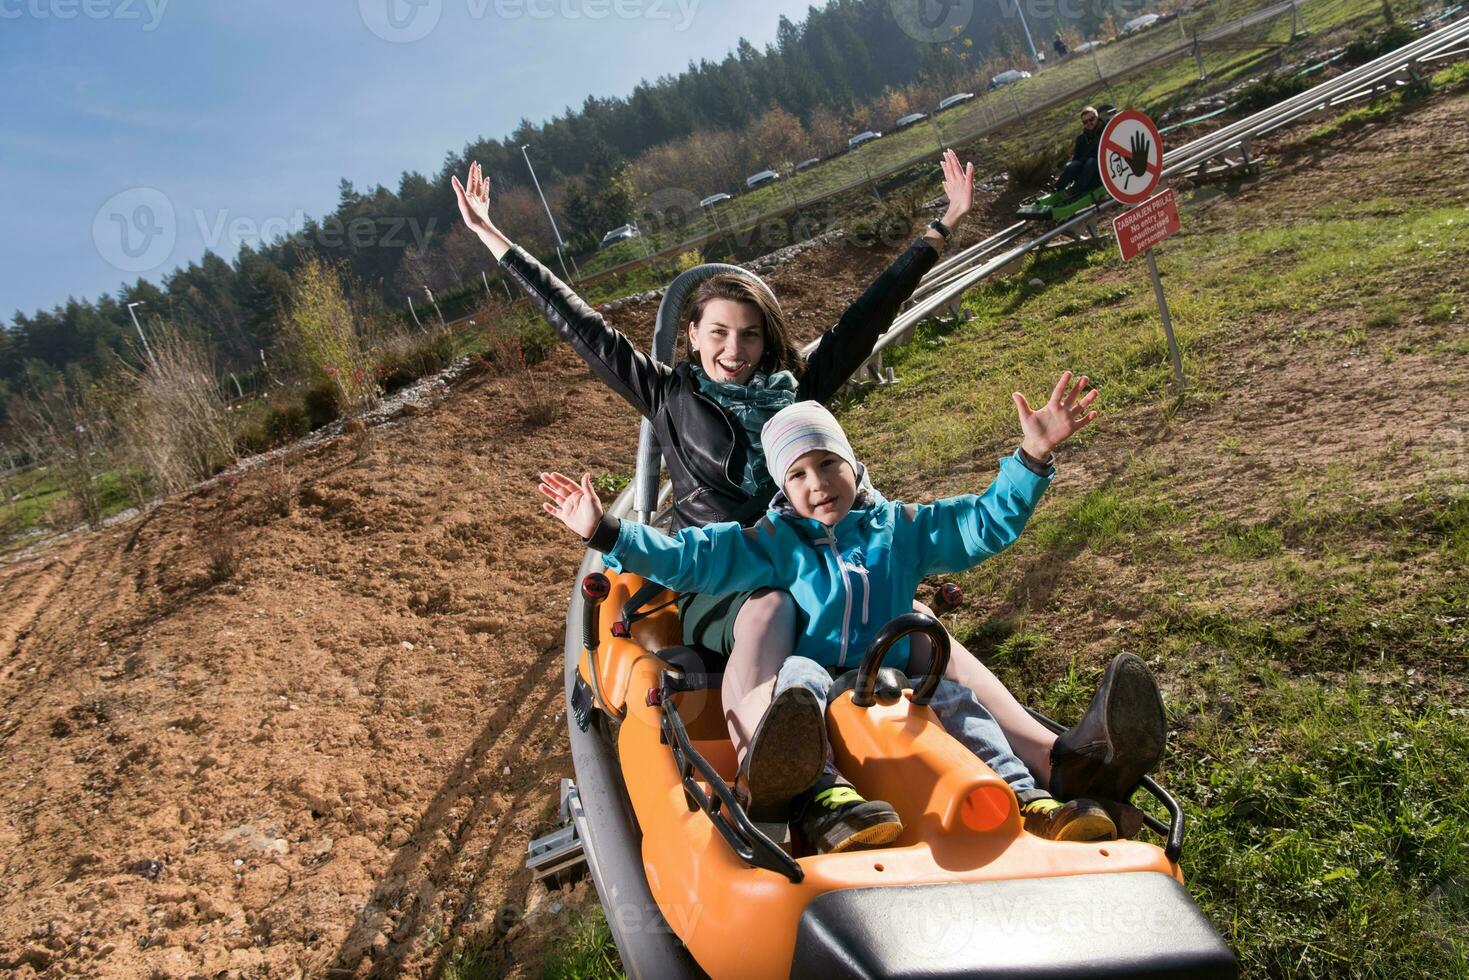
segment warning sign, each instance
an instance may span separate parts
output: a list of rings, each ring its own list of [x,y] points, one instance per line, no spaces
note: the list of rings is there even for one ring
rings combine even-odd
[[[1180,230],[1180,221],[1174,191],[1170,188],[1113,220],[1113,228],[1123,259],[1128,260],[1141,254]]]
[[[1103,130],[1098,149],[1098,164],[1101,180],[1112,197],[1123,204],[1137,204],[1147,199],[1156,187],[1161,177],[1163,151],[1161,137],[1157,128],[1147,116],[1135,110],[1124,110],[1110,119]]]

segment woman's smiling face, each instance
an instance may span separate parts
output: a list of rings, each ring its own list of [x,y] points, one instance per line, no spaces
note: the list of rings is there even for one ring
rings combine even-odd
[[[710,378],[721,383],[746,384],[753,375],[765,352],[764,328],[759,309],[752,304],[723,299],[712,299],[705,308],[702,319],[697,323],[690,321],[688,332],[690,350],[696,353],[701,367]]]

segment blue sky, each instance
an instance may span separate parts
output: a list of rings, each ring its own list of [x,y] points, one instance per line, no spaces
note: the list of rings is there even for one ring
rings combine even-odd
[[[233,259],[236,238],[297,226],[301,215],[321,216],[336,206],[340,177],[363,189],[382,183],[393,189],[405,169],[435,175],[445,155],[479,136],[503,137],[524,117],[539,121],[582,103],[586,95],[626,95],[640,79],[678,73],[693,58],[719,59],[744,35],[760,48],[773,38],[780,13],[800,22],[811,0],[215,0],[0,0],[0,205],[7,234],[0,236],[0,322],[77,298],[94,299],[142,276],[154,281],[212,249]],[[128,222],[176,229],[176,234],[133,239],[132,255],[119,237]]]

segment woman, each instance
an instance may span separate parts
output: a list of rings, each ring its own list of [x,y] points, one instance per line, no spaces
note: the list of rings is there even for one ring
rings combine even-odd
[[[467,188],[455,175],[452,181],[462,218],[551,324],[604,382],[653,422],[672,485],[674,528],[734,520],[749,526],[760,518],[777,489],[766,471],[759,429],[778,410],[798,400],[830,401],[868,356],[926,273],[933,267],[947,238],[972,207],[974,168],[946,149],[941,163],[949,208],[851,303],[803,365],[799,365],[782,310],[765,292],[738,275],[711,277],[694,290],[687,312],[687,360],[669,368],[638,349],[526,251],[510,242],[488,217],[488,182],[476,161],[470,168]],[[796,608],[787,592],[763,590],[731,595],[686,597],[680,601],[685,640],[728,655],[721,694],[740,766],[740,788],[747,800],[788,797],[789,782],[807,780],[804,767],[791,767],[779,746],[805,742],[805,733],[824,722],[812,718],[810,704],[771,703],[776,671],[795,646]],[[955,642],[948,676],[972,688],[998,721],[1018,755],[1043,784],[1051,780],[1056,736],[1034,720],[983,664]],[[1056,759],[1079,771],[1063,789],[1081,796],[1098,781],[1132,785],[1155,760],[1124,759],[1120,774],[1107,730],[1109,691],[1136,685],[1112,683],[1111,670],[1081,726],[1087,738],[1072,747],[1064,739]],[[839,797],[853,807],[853,793]]]

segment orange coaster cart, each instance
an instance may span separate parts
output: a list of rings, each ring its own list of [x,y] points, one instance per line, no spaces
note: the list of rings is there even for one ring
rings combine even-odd
[[[720,702],[721,661],[709,652],[683,646],[672,594],[634,575],[604,571],[599,555],[589,552],[582,561],[567,617],[566,680],[575,781],[562,782],[567,829],[532,844],[532,867],[566,866],[584,856],[630,978],[899,977],[1235,977],[1236,960],[1183,887],[1179,866],[1184,818],[1176,802],[1149,779],[1142,786],[1168,810],[1171,823],[1146,818],[1166,846],[1131,840],[1091,843],[1047,841],[1025,833],[1010,786],[944,730],[927,702],[948,658],[948,637],[933,619],[917,614],[900,616],[874,641],[859,669],[834,683],[827,725],[838,766],[867,797],[888,800],[902,817],[905,832],[889,847],[823,855],[793,855],[781,828],[751,823],[731,792],[736,765]],[[657,452],[645,423],[637,480],[609,509],[625,519],[657,520]],[[915,631],[931,636],[940,652],[929,675],[911,681],[881,662],[892,642]],[[661,305],[654,354],[668,361],[682,297],[704,276],[734,267],[705,264],[679,276]]]

